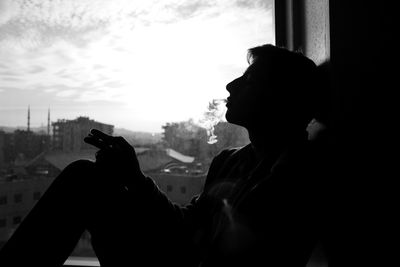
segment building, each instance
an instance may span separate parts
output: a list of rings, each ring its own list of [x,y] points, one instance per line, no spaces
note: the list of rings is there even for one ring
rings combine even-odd
[[[157,185],[172,201],[182,205],[187,203],[195,195],[200,193],[203,188],[205,178],[207,173],[203,166],[192,157],[187,156],[171,149],[152,149],[139,147],[135,149],[141,168],[144,173],[152,178]],[[28,176],[41,178],[46,177],[52,179],[58,175],[66,166],[76,160],[85,159],[94,161],[96,149],[90,150],[83,150],[76,152],[51,151],[40,154],[35,158],[24,165],[24,169]]]
[[[194,157],[189,157],[171,149],[153,149],[138,147],[135,149],[139,163],[143,172],[152,178],[157,185],[172,201],[182,205],[188,203],[193,196],[200,193],[203,187],[207,171],[202,168],[201,163],[197,162]],[[49,151],[40,155],[26,164],[25,169],[29,175],[37,177],[56,177],[67,165],[76,160],[85,159],[94,161],[96,149],[90,150],[82,150],[78,152]]]
[[[201,193],[203,189],[206,177],[206,174],[193,176],[195,175],[175,174],[159,173],[155,173],[150,175],[159,189],[165,193],[171,201],[177,204],[182,205],[188,204],[193,197]]]
[[[141,167],[144,173],[152,178],[161,191],[165,193],[171,201],[181,205],[187,204],[193,197],[201,192],[203,188],[207,172],[201,162],[197,162],[195,157],[184,155],[172,149],[168,148],[167,149],[153,150],[148,150],[138,154],[138,159]]]
[[[0,180],[0,247],[3,245],[23,219],[33,207],[47,189],[53,179],[43,178],[38,179],[19,180],[5,181]]]
[[[89,119],[89,117],[79,117],[74,120],[60,120],[52,123],[53,131],[52,150],[61,150],[65,152],[76,152],[81,150],[93,148],[91,145],[85,143],[82,139],[87,136],[91,129],[97,129],[107,134],[111,135],[113,134],[114,126],[112,125],[102,123]]]
[[[43,134],[38,134],[31,131],[23,130],[16,130],[12,133],[0,132],[0,168],[6,164],[13,164],[17,160],[28,160],[33,158],[45,151],[48,150],[50,143],[50,136]]]
[[[57,175],[69,164],[75,160],[82,159],[94,160],[96,149],[90,150],[82,150],[78,152],[46,151],[28,161],[22,162],[19,166],[20,172],[24,172],[24,176],[30,177],[30,179],[20,179],[21,175],[16,175],[14,179],[0,179],[0,248],[12,234],[15,229],[44,193]],[[156,184],[168,197],[173,202],[183,205],[189,202],[193,196],[199,194],[203,188],[206,175],[204,172],[196,172],[198,164],[193,157],[183,155],[171,149],[165,149],[153,150],[146,148],[137,148],[136,152],[143,171],[153,179]],[[86,231],[74,250],[74,255],[93,255],[90,243],[90,237]]]
[[[0,247],[3,245],[23,219],[29,212],[44,193],[57,175],[61,172],[64,167],[75,160],[85,158],[94,160],[95,148],[83,142],[83,138],[89,133],[90,129],[95,128],[112,135],[114,126],[97,122],[86,117],[79,117],[74,120],[59,120],[52,124],[53,128],[53,139],[50,143],[49,126],[46,134],[38,134],[31,131],[29,126],[29,109],[28,111],[28,130],[17,130],[12,133],[0,132],[0,183]],[[78,245],[76,249],[87,249],[88,245],[88,238],[86,234]]]
[[[114,126],[97,122],[86,117],[79,117],[74,120],[59,120],[53,124],[53,137],[51,150],[49,145],[50,137],[46,135],[39,135],[27,130],[18,130],[13,133],[0,133],[0,147],[2,152],[0,156],[1,164],[8,162],[9,173],[0,174],[0,247],[7,241],[14,231],[44,193],[57,175],[69,164],[76,160],[82,159],[95,160],[96,148],[83,142],[84,137],[89,133],[90,129],[95,128],[111,135],[113,134]],[[199,164],[194,157],[184,155],[172,149],[136,147],[135,150],[143,172],[152,177],[159,188],[174,202],[185,205],[195,195],[201,192],[205,178],[205,172],[199,170]],[[85,232],[74,250],[73,255],[93,255],[90,243],[90,235]]]
[[[1,170],[4,168],[5,164],[4,150],[5,142],[5,132],[4,132],[0,130],[0,176],[1,174]]]

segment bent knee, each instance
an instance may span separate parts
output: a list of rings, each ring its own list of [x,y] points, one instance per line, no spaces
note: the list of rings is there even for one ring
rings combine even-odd
[[[95,163],[89,160],[81,159],[82,160],[77,160],[73,162],[66,166],[64,170],[62,172],[67,175],[70,179],[77,179],[77,178],[82,182],[86,180],[92,176],[94,172],[95,168]],[[87,179],[82,179],[84,177]]]
[[[65,169],[69,169],[76,170],[80,171],[93,170],[94,166],[94,162],[86,159],[79,159],[81,160],[77,160],[69,164]]]
[[[81,191],[83,192],[90,187],[93,179],[92,176],[94,176],[94,162],[87,160],[77,160],[67,165],[55,179],[52,184],[53,190],[59,190],[57,188],[62,188],[60,192],[68,191],[77,193]]]

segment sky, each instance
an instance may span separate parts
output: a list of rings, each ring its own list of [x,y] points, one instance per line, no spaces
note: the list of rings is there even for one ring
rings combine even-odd
[[[162,132],[161,126],[167,123],[201,118],[212,99],[226,98],[228,94],[225,89],[226,84],[243,73],[248,64],[246,58],[248,48],[266,43],[274,43],[272,0],[0,0],[0,126],[22,126],[27,124],[27,110],[29,105],[31,112],[31,127],[47,125],[47,110],[51,111],[51,122],[60,119],[73,119],[79,116],[87,116],[98,121],[135,131]]]

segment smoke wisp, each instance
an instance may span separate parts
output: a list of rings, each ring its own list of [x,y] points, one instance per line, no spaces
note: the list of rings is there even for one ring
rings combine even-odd
[[[226,108],[225,103],[226,105],[226,99],[214,99],[209,103],[207,111],[204,114],[204,118],[200,120],[200,122],[201,126],[205,128],[207,132],[208,138],[208,144],[213,144],[217,142],[217,137],[214,132],[215,128],[215,127],[225,116]]]

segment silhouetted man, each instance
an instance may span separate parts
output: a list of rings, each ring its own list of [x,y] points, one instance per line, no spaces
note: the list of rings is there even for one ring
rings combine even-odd
[[[313,170],[313,158],[305,130],[308,123],[314,116],[315,91],[314,80],[316,66],[313,62],[300,54],[270,45],[263,45],[249,50],[248,59],[250,64],[244,74],[227,85],[228,92],[226,120],[231,123],[245,127],[248,131],[251,143],[241,148],[224,150],[214,158],[209,170],[203,192],[184,207],[173,204],[141,170],[133,148],[122,137],[113,137],[93,129],[85,141],[99,148],[95,162],[81,160],[71,164],[60,174],[5,246],[0,254],[0,266],[59,266],[66,260],[85,228],[91,233],[93,246],[102,266],[304,266],[308,260],[316,240],[317,222],[316,207],[318,202],[315,176]]]

